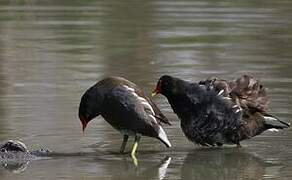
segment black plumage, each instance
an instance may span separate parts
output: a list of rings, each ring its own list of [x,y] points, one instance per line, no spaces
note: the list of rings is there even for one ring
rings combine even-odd
[[[216,78],[194,83],[189,82],[173,77],[165,75],[160,78],[155,89],[154,94],[160,93],[166,96],[173,110],[181,120],[181,127],[186,137],[193,142],[205,146],[220,146],[226,143],[240,145],[241,140],[247,139],[259,134],[266,130],[271,128],[280,129],[287,128],[290,124],[286,123],[267,113],[267,98],[265,88],[252,76],[245,75],[235,80],[230,82]]]
[[[157,138],[164,143],[167,147],[171,146],[164,131],[161,126],[162,123],[171,124],[168,120],[151,100],[150,98],[146,97],[142,90],[139,89],[137,85],[121,77],[109,77],[100,81],[88,89],[82,97],[79,108],[79,117],[82,123],[84,130],[88,122],[99,115],[100,115],[110,124],[124,135],[123,143],[120,151],[123,152],[129,136],[135,136],[135,143],[137,143],[132,150],[133,155],[135,152],[141,135]]]

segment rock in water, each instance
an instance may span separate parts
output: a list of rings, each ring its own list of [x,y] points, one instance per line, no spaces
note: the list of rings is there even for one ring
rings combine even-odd
[[[8,152],[12,151],[17,152],[29,152],[25,144],[17,140],[8,140],[8,141],[1,145],[0,146],[0,151],[3,152]]]
[[[42,149],[44,148],[37,150],[29,151],[25,144],[20,141],[16,140],[9,140],[2,143],[0,143],[0,165],[6,169],[7,170],[14,173],[20,173],[24,171],[31,160],[35,160],[48,155],[51,151],[47,149]]]

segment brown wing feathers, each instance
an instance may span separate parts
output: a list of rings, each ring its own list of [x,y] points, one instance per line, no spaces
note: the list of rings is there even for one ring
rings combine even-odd
[[[268,107],[268,101],[266,93],[266,88],[265,88],[252,76],[244,75],[239,78],[233,83],[231,81],[230,85],[233,86],[232,88],[231,94],[232,98],[234,96],[238,98],[240,103],[241,108],[250,108],[255,110],[256,111],[264,112],[267,111]]]
[[[239,78],[233,81],[228,82],[224,80],[216,78],[202,81],[198,84],[201,84],[207,86],[207,88],[212,89],[226,99],[231,103],[238,107],[242,110],[242,114],[241,125],[237,132],[237,137],[239,141],[245,139],[249,138],[261,133],[267,129],[273,128],[280,129],[286,128],[290,126],[290,124],[282,121],[275,117],[266,113],[268,106],[268,102],[266,90],[253,76],[248,75],[244,75]]]
[[[224,97],[229,98],[243,109],[246,108],[250,108],[250,110],[264,112],[267,110],[268,106],[268,102],[266,94],[266,89],[252,76],[248,75],[244,75],[234,81],[229,82],[225,80],[217,78],[209,79],[204,81],[200,81],[199,84],[204,85],[209,89],[212,90],[212,89],[216,92]]]

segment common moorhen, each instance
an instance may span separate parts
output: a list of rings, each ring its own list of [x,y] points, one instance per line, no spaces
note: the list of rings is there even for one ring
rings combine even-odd
[[[171,124],[168,120],[157,107],[150,98],[146,97],[142,90],[139,89],[137,85],[121,77],[108,77],[98,82],[87,90],[83,96],[82,96],[79,108],[79,115],[84,131],[89,121],[100,115],[112,126],[123,134],[123,141],[121,146],[120,153],[124,152],[127,141],[129,136],[135,136],[135,141],[131,153],[132,157],[135,154],[141,135],[157,138],[168,147],[172,147],[165,132],[161,126],[162,123]]]
[[[198,83],[192,83],[167,75],[163,75],[158,82],[156,88],[153,92],[153,96],[160,93],[167,98],[173,110],[178,116],[181,121],[181,127],[186,137],[191,141],[197,144],[205,146],[221,146],[224,144],[236,144],[240,147],[240,141],[257,135],[268,129],[274,130],[286,128],[290,126],[290,124],[282,121],[266,112],[268,100],[267,101],[266,90],[253,76],[245,75],[231,82],[217,78],[204,80]]]

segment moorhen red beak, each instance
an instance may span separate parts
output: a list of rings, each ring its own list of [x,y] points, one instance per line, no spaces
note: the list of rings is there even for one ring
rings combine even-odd
[[[152,98],[153,97],[160,93],[161,91],[161,84],[160,80],[157,84],[156,88],[155,89],[151,94]]]
[[[83,134],[89,121],[85,118],[81,116],[80,118],[79,116],[82,126],[82,128]]]

